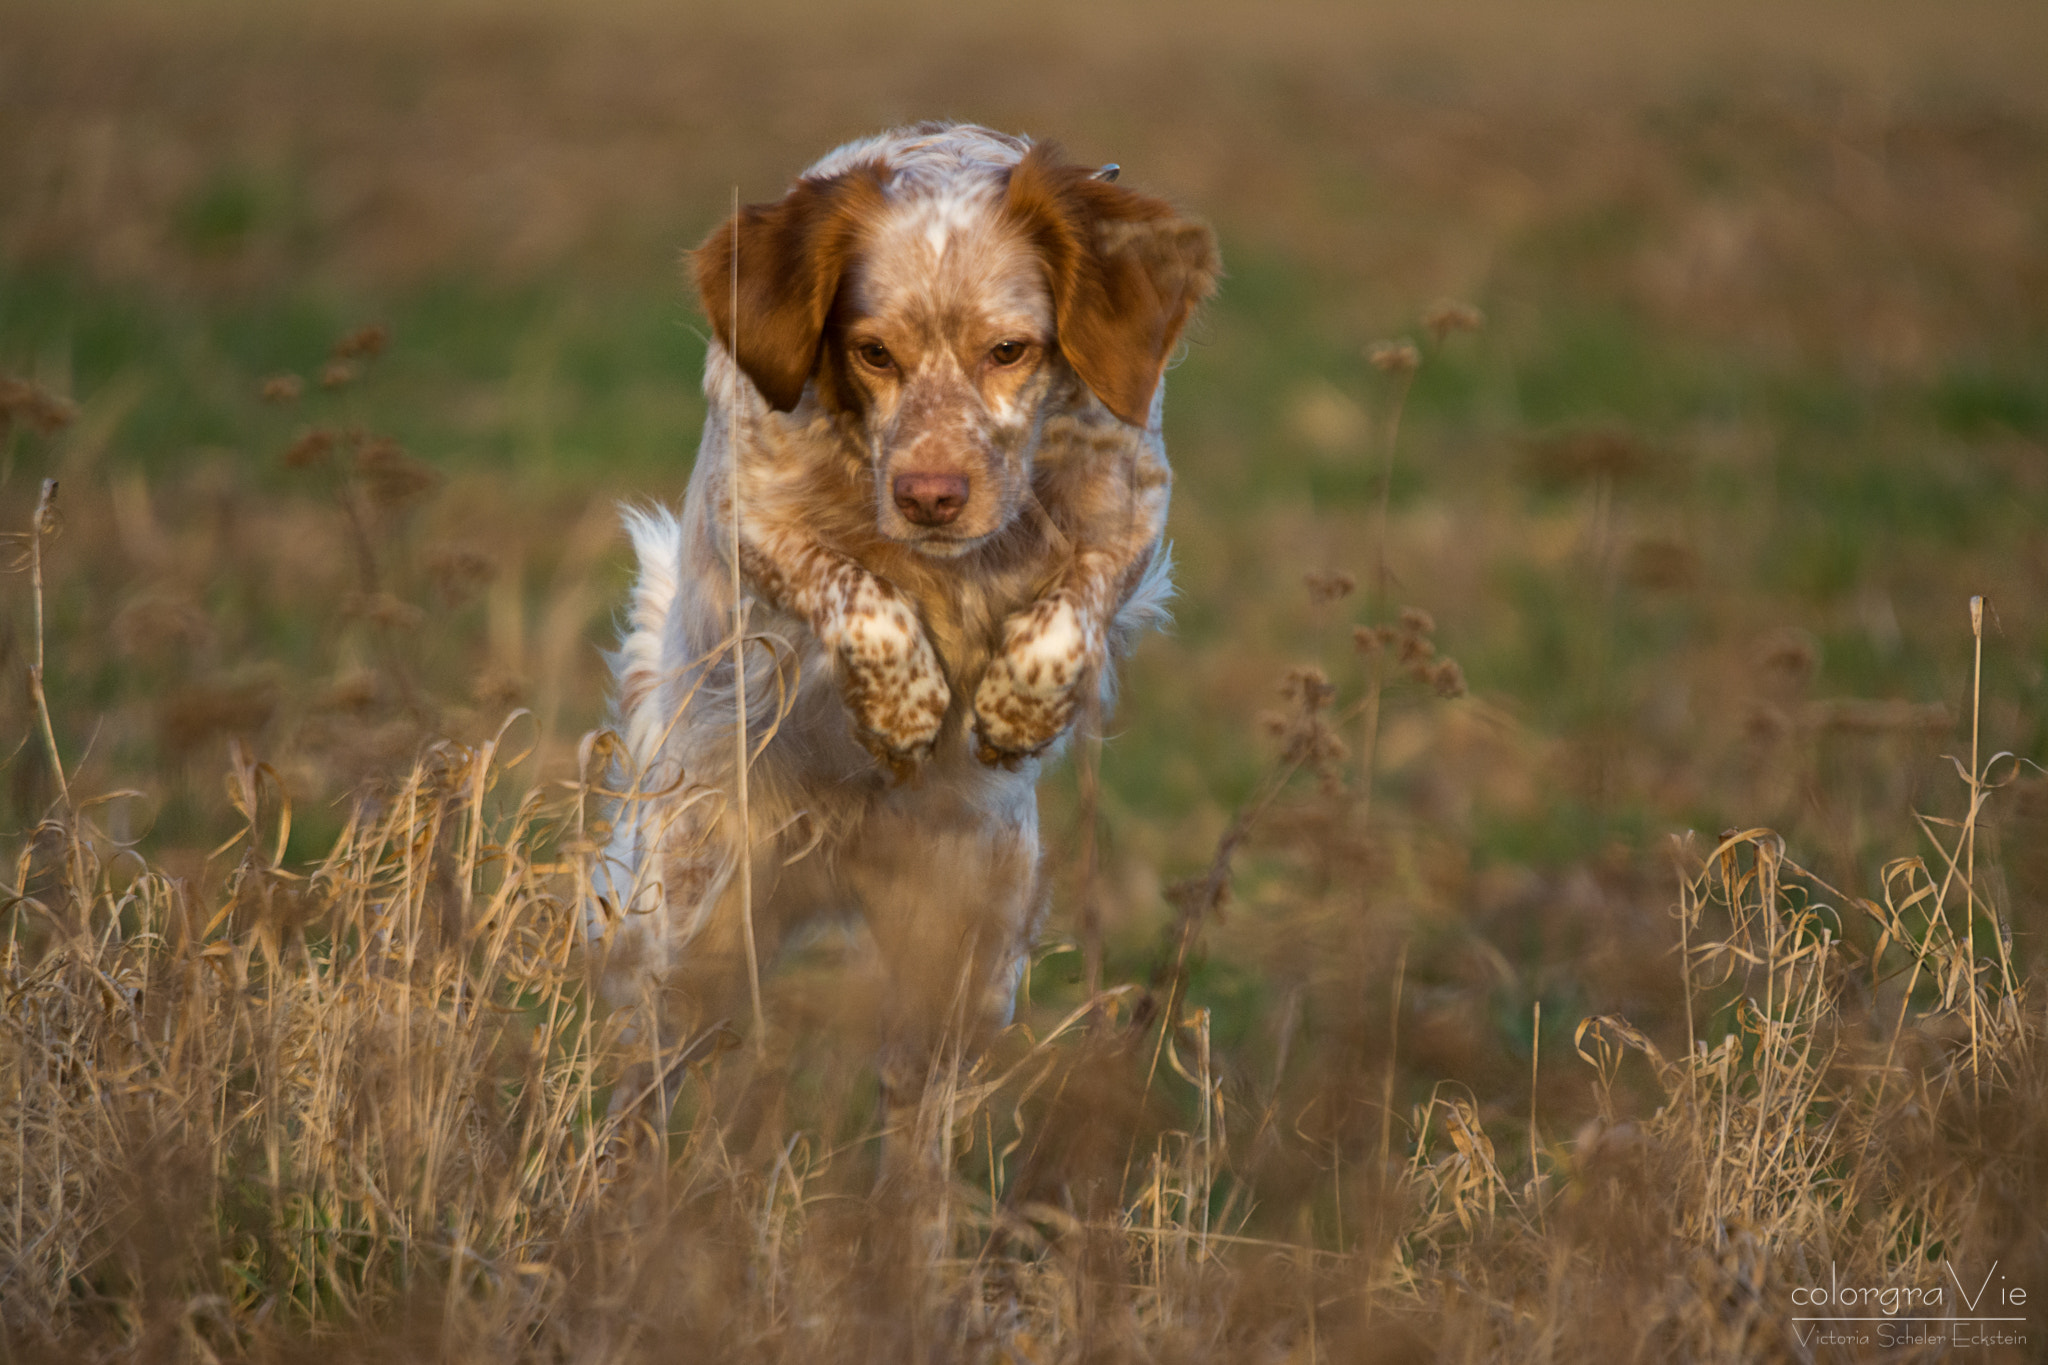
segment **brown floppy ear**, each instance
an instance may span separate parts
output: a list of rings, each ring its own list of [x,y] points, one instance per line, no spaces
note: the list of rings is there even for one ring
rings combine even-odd
[[[864,226],[884,202],[881,181],[874,167],[861,167],[829,179],[799,180],[779,202],[746,206],[712,232],[690,257],[700,300],[718,338],[774,409],[786,413],[797,405],[816,362],[822,332],[841,279]],[[735,290],[734,252],[739,263]]]
[[[1179,217],[1166,202],[1095,178],[1092,169],[1061,163],[1055,146],[1038,143],[1011,172],[1005,207],[1030,237],[1044,262],[1053,298],[1058,343],[1069,364],[1110,411],[1129,424],[1145,427],[1163,367],[1193,309],[1213,292],[1221,268],[1214,237],[1205,224]]]

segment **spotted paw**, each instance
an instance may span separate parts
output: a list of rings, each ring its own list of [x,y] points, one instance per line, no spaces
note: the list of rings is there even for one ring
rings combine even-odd
[[[1073,719],[1084,684],[1100,657],[1100,636],[1063,597],[1039,601],[1006,622],[1004,648],[986,671],[974,697],[976,755],[984,765],[1014,768],[1023,760],[1043,751],[1063,734]]]
[[[898,780],[910,776],[932,752],[951,696],[938,658],[909,604],[878,583],[847,616],[836,650],[844,695],[856,737]]]

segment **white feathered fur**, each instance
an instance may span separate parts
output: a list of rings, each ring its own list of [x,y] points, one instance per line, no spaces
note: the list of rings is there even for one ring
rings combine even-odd
[[[847,145],[823,159],[781,203],[746,210],[698,252],[699,281],[716,330],[703,378],[710,410],[682,512],[634,506],[623,513],[639,568],[615,656],[618,800],[587,918],[614,1003],[650,1002],[669,1040],[744,1014],[746,919],[734,870],[751,857],[753,936],[764,967],[788,931],[820,912],[863,914],[892,976],[882,1067],[885,1095],[912,1096],[953,1020],[973,1039],[1008,1020],[1017,973],[1042,914],[1034,779],[1093,697],[1106,714],[1119,661],[1139,634],[1165,621],[1171,562],[1161,539],[1170,481],[1161,434],[1159,371],[1187,315],[1216,274],[1208,232],[1149,199],[1101,184],[1017,139],[966,126],[925,125]],[[745,829],[736,804],[731,517],[736,493],[745,606],[750,800]],[[914,496],[934,479],[965,494],[955,508]],[[816,326],[814,368],[803,371],[804,315]],[[1139,298],[1145,317],[1117,315],[1113,298]]]

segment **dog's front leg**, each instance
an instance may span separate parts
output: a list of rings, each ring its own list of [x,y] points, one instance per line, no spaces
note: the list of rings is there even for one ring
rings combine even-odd
[[[1084,584],[1079,591],[1061,588],[1005,621],[1001,650],[992,661],[975,693],[976,754],[983,764],[1013,768],[1024,759],[1043,751],[1070,726],[1085,688],[1104,665],[1103,616]]]
[[[804,618],[833,659],[856,738],[899,779],[909,776],[931,752],[952,695],[938,657],[908,596],[851,560],[817,543],[789,535],[742,542],[742,569],[757,590],[780,607]]]
[[[1052,745],[1072,724],[1082,698],[1100,686],[1111,648],[1118,647],[1117,618],[1152,567],[1164,537],[1171,478],[1158,432],[1159,408],[1155,401],[1152,425],[1143,431],[1118,425],[1114,439],[1103,439],[1098,426],[1114,422],[1105,415],[1090,438],[1047,442],[1037,494],[1070,550],[1050,588],[1004,621],[1000,643],[974,694],[975,753],[983,764],[1011,769]]]
[[[1011,769],[1050,746],[1072,723],[1082,698],[1101,685],[1102,670],[1110,666],[1107,644],[1116,615],[1150,565],[1157,548],[1157,539],[1142,545],[1143,554],[1129,557],[1104,551],[1082,549],[1053,589],[1005,621],[1001,646],[981,680],[974,697],[976,755],[983,764]]]

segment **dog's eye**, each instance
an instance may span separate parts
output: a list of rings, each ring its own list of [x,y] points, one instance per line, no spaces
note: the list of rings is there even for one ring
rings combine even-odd
[[[991,349],[990,358],[997,367],[1004,367],[1012,365],[1022,359],[1028,349],[1027,343],[1016,340],[1006,340],[999,343]]]
[[[859,344],[855,348],[856,354],[865,365],[876,371],[887,371],[893,368],[893,361],[888,349],[879,343],[870,341]]]

